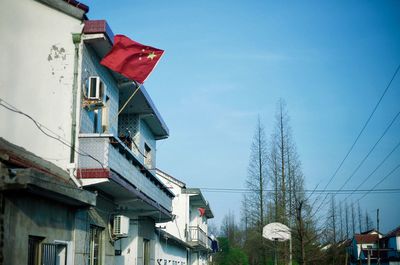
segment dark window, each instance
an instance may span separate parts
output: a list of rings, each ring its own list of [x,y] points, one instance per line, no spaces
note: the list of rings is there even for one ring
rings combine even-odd
[[[98,265],[100,264],[101,256],[101,242],[102,228],[95,226],[91,226],[90,229],[89,246],[90,250],[89,257],[89,265]]]
[[[39,265],[40,263],[40,245],[41,241],[45,238],[41,237],[33,236],[29,236],[28,243],[28,265]]]
[[[144,152],[145,158],[145,165],[150,168],[151,168],[152,164],[152,156],[151,149],[145,142],[144,147],[145,154]]]
[[[143,256],[144,260],[143,265],[149,265],[150,263],[150,240],[146,239],[143,239]]]

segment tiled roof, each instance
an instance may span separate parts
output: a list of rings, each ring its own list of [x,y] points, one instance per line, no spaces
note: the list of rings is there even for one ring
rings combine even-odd
[[[75,0],[64,0],[64,2],[68,2],[67,3],[82,10],[86,13],[89,11],[89,7],[86,5],[79,2]]]
[[[369,244],[377,242],[379,239],[379,235],[377,234],[357,234],[353,236],[358,244],[365,243]]]
[[[400,236],[400,226],[398,226],[398,227],[391,231],[387,234],[385,235],[386,239],[388,237]]]
[[[106,20],[85,20],[84,23],[83,33],[88,34],[92,34],[101,33],[105,34],[111,43],[112,44],[114,40],[114,34],[108,24]]]

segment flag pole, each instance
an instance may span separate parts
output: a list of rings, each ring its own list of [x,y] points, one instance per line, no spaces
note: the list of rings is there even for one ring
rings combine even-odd
[[[115,123],[118,118],[118,117],[120,114],[126,107],[131,100],[139,90],[140,88],[140,84],[137,82],[133,80],[133,84],[134,83],[136,87],[134,92],[133,93],[121,108],[110,124],[110,129],[114,123]]]
[[[132,95],[130,97],[119,111],[116,118],[119,116],[119,115],[125,108],[130,101],[135,95],[139,90],[140,88],[140,84],[135,81],[132,82],[136,85],[136,88]]]

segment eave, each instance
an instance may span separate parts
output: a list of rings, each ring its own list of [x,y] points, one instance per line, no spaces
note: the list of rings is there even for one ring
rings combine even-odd
[[[214,218],[214,217],[213,213],[209,204],[205,199],[200,189],[196,188],[189,188],[185,189],[182,189],[182,193],[184,194],[188,194],[190,197],[190,204],[196,207],[200,207],[205,208],[205,216],[209,219]]]
[[[161,115],[143,85],[141,85],[140,89],[137,93],[129,102],[121,114],[131,114],[140,115],[149,127],[154,135],[156,140],[164,139],[169,137],[169,130]],[[111,29],[105,20],[87,20],[84,25],[82,38],[84,43],[92,47],[99,58],[103,58],[111,49],[113,44],[114,35]],[[135,85],[134,81],[118,73],[106,68],[110,72],[117,84],[120,92],[120,102],[126,102],[135,90]]]

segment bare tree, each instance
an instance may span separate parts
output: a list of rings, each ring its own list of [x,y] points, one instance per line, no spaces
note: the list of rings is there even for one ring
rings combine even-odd
[[[362,227],[362,214],[359,202],[358,203],[358,219],[359,229],[359,233],[362,233],[363,232]]]
[[[355,204],[351,203],[351,211],[352,227],[352,234],[353,236],[356,232],[356,219],[355,214],[354,205]]]
[[[245,215],[244,217],[248,224],[257,231],[257,236],[259,244],[259,250],[257,254],[261,259],[260,263],[265,264],[266,256],[265,258],[264,243],[262,233],[263,226],[265,225],[266,207],[267,202],[266,198],[267,172],[267,143],[263,125],[261,123],[259,117],[251,148],[250,159],[248,169],[248,175],[246,181],[246,186],[251,192],[245,195],[243,199],[243,204]]]
[[[373,225],[374,227],[373,221],[367,211],[366,209],[365,214],[365,222],[364,226],[366,230],[370,230],[373,229]]]
[[[230,210],[227,215],[226,214],[222,220],[221,229],[220,228],[221,234],[221,236],[226,237],[230,243],[230,244],[234,246],[237,242],[237,237],[238,228],[235,222],[235,218],[233,213]]]
[[[349,208],[346,200],[345,207],[345,227],[346,235],[346,239],[349,239]]]
[[[331,225],[332,233],[332,241],[330,241],[334,244],[336,244],[337,240],[337,218],[336,205],[335,200],[333,195],[332,194],[331,201],[331,217],[332,221]]]
[[[340,202],[339,205],[339,220],[340,228],[339,232],[340,240],[343,240],[344,236],[343,223],[344,216],[343,218],[343,209],[342,202]]]

